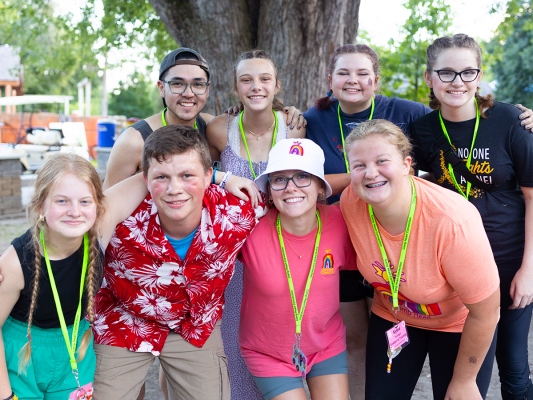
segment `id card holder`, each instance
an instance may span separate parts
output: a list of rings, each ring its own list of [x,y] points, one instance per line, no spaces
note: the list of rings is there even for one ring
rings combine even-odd
[[[401,321],[393,326],[392,328],[386,331],[386,335],[388,346],[387,356],[389,360],[387,367],[387,373],[391,373],[392,359],[396,357],[401,351],[404,348],[410,343],[405,322],[406,321]]]
[[[307,358],[301,349],[298,348],[297,344],[293,344],[293,350],[292,361],[295,366],[297,371],[302,373],[302,377],[305,379],[306,375],[307,365]]]
[[[94,397],[92,396],[93,392],[93,388],[92,383],[89,383],[85,385],[81,387],[80,387],[71,393],[69,397],[69,400],[90,400]]]

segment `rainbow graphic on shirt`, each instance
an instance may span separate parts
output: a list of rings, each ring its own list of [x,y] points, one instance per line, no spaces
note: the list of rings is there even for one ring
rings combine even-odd
[[[304,152],[304,150],[302,146],[301,147],[301,142],[297,141],[295,141],[291,147],[289,153],[289,154],[293,154],[303,156]]]
[[[398,294],[398,303],[401,310],[407,314],[413,314],[428,317],[441,315],[442,313],[438,304],[439,303],[429,304],[419,304],[406,297],[400,291]],[[381,262],[375,261],[372,265],[375,270],[375,274],[386,281],[386,283],[378,282],[373,282],[371,283],[375,290],[392,304],[393,299],[389,282],[389,278],[385,268]],[[395,266],[389,261],[390,270],[392,274],[396,275]],[[404,277],[404,272],[403,270],[400,279],[400,289],[402,282],[407,282]]]
[[[323,268],[322,266],[321,274],[332,274],[335,272],[334,267],[334,261],[333,256],[331,253],[332,249],[328,249],[327,251],[326,249],[326,254],[323,259]]]

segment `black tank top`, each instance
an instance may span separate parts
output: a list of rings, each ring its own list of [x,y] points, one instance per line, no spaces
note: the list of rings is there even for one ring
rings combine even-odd
[[[153,131],[149,124],[144,120],[140,120],[132,125],[131,127],[137,130],[142,136],[145,142],[148,137]],[[199,113],[196,118],[197,129],[204,138],[206,137],[206,123]]]
[[[51,260],[50,262],[67,326],[73,324],[79,300],[79,291],[83,259],[83,243],[78,250],[68,257],[62,260]],[[12,318],[26,323],[31,303],[35,265],[35,252],[30,229],[25,234],[13,240],[12,244],[17,253],[23,272],[25,284],[18,300],[10,314]],[[40,280],[37,301],[32,324],[40,328],[48,329],[53,328],[59,328],[60,324],[55,304],[44,257],[41,257],[40,270]],[[104,255],[100,250],[97,262],[97,270],[94,294],[100,289],[103,275]],[[87,292],[86,287],[82,302],[82,318],[84,317],[87,305]]]

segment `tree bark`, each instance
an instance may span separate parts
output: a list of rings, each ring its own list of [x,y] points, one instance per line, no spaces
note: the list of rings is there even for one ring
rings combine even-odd
[[[317,98],[324,96],[327,89],[326,67],[330,56],[336,46],[355,42],[358,26],[359,0],[149,0],[178,45],[196,49],[205,57],[210,67],[211,77],[210,97],[204,111],[219,114],[237,100],[233,92],[233,66],[240,53],[255,48],[261,48],[271,54],[277,64],[279,77],[284,89],[281,97],[287,105],[293,105],[303,110],[309,108]]]

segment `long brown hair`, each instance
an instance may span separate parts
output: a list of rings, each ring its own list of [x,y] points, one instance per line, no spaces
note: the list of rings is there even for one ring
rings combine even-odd
[[[446,50],[455,48],[462,49],[468,49],[473,52],[476,58],[478,68],[481,69],[482,65],[482,50],[476,41],[471,37],[465,34],[456,34],[454,35],[441,37],[435,40],[426,50],[427,61],[426,72],[430,75],[433,71],[434,66],[439,55]],[[479,112],[483,118],[488,118],[484,113],[485,110],[493,106],[494,97],[490,94],[486,96],[480,96],[478,87],[475,94],[477,100]],[[433,88],[431,88],[429,95],[430,102],[429,105],[431,109],[439,109],[441,105],[439,101],[434,94]]]
[[[285,108],[283,102],[278,96],[282,87],[281,82],[278,77],[278,73],[276,64],[271,56],[265,51],[256,49],[242,53],[237,60],[234,65],[233,71],[234,73],[234,90],[238,89],[237,88],[237,69],[241,61],[253,59],[264,59],[270,61],[272,64],[275,72],[276,84],[279,85],[280,90],[278,91],[278,95],[275,95],[273,100],[272,107],[275,111],[281,111]],[[242,101],[239,103],[241,110],[243,109]]]
[[[97,239],[98,226],[105,210],[103,206],[104,197],[100,177],[92,165],[86,160],[74,154],[58,154],[49,158],[45,164],[39,169],[35,185],[35,190],[27,210],[31,224],[31,231],[33,246],[35,250],[35,269],[33,278],[31,303],[28,315],[28,324],[27,333],[28,341],[21,350],[22,356],[19,363],[19,372],[24,372],[31,358],[31,327],[38,294],[41,268],[41,251],[40,232],[43,231],[46,240],[47,234],[47,227],[45,216],[41,214],[46,200],[51,195],[54,188],[64,176],[71,174],[88,183],[92,190],[97,207],[96,222],[88,232],[90,247],[89,262],[85,285],[88,301],[86,313],[88,314],[90,326],[94,321],[94,301],[97,270],[97,261],[100,251]],[[80,341],[78,362],[83,359],[92,338],[92,329],[88,328]]]
[[[332,75],[335,69],[338,59],[345,54],[363,54],[367,56],[372,63],[373,71],[376,76],[378,76],[379,68],[379,59],[377,54],[373,49],[366,45],[362,44],[348,44],[336,48],[331,56],[327,71],[328,76]],[[328,95],[315,101],[315,107],[319,110],[326,110],[333,104],[332,93],[332,88],[328,87]]]

